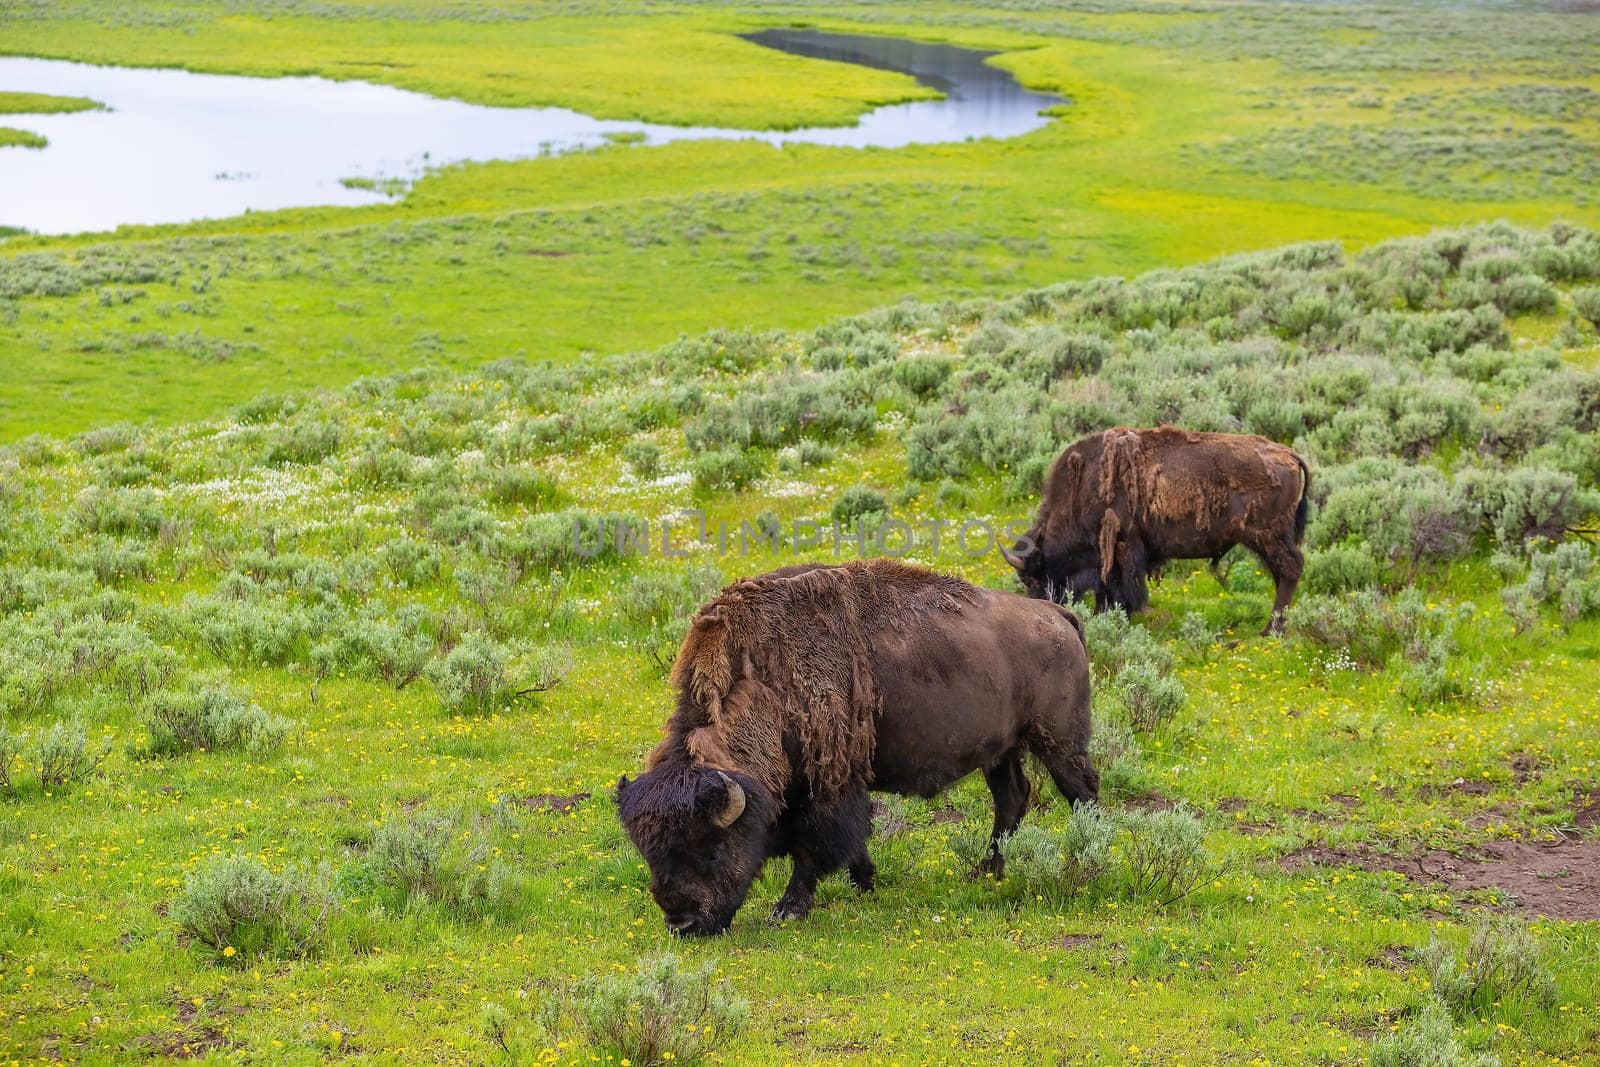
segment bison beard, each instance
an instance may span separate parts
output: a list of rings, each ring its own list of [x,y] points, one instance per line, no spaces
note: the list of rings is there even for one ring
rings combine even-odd
[[[976,769],[985,770],[997,802],[988,869],[1001,873],[994,841],[1014,828],[1026,809],[1028,790],[1021,763],[1025,749],[1039,756],[1070,800],[1093,799],[1098,780],[1088,763],[1088,679],[1079,626],[1069,612],[887,560],[788,568],[731,584],[697,613],[673,670],[678,706],[639,780],[618,782],[619,816],[651,869],[651,890],[675,933],[715,933],[726,929],[768,857],[787,854],[794,859],[793,877],[774,914],[783,919],[809,911],[817,879],[844,866],[862,890],[871,889],[875,871],[865,848],[870,825],[868,787],[929,796]]]
[[[1053,599],[1094,594],[1096,611],[1117,606],[1133,614],[1148,602],[1147,577],[1171,559],[1210,559],[1214,567],[1231,548],[1240,544],[1261,558],[1275,579],[1276,597],[1266,631],[1279,631],[1304,565],[1299,548],[1308,515],[1309,473],[1302,458],[1286,447],[1257,436],[1191,432],[1166,426],[1148,430],[1117,428],[1086,437],[1065,450],[1049,472],[1035,525],[1014,550],[1003,550],[1030,596]]]

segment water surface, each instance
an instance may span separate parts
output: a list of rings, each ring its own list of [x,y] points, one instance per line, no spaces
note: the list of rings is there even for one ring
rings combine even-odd
[[[746,37],[755,43],[812,58],[855,63],[906,73],[946,94],[944,99],[885,106],[863,115],[855,125],[767,132],[599,119],[563,108],[499,108],[442,99],[383,85],[308,77],[260,78],[159,69],[120,68],[32,58],[0,58],[0,89],[94,98],[110,110],[54,115],[7,115],[6,124],[39,132],[51,141],[46,149],[0,148],[0,224],[45,233],[101,231],[125,224],[182,222],[286,207],[366,204],[386,199],[383,189],[348,185],[345,180],[410,182],[433,167],[469,160],[517,159],[590,148],[622,135],[649,144],[716,138],[879,148],[1021,135],[1050,121],[1040,111],[1062,100],[1023,89],[1008,73],[982,63],[987,53],[889,38],[770,29]]]

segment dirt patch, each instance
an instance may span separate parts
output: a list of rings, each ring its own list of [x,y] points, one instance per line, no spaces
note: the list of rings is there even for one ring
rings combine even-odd
[[[1577,842],[1489,842],[1462,856],[1436,849],[1406,857],[1380,854],[1362,847],[1307,846],[1283,858],[1279,865],[1291,872],[1313,865],[1326,867],[1349,866],[1365,870],[1398,872],[1419,883],[1441,885],[1456,894],[1492,889],[1508,893],[1517,909],[1557,919],[1572,921],[1600,920],[1600,840]]]
[[[1075,933],[1061,936],[1057,942],[1059,947],[1070,950],[1094,944],[1100,940],[1103,935],[1096,933]]]
[[[1540,777],[1544,766],[1548,762],[1546,757],[1525,751],[1513,754],[1509,760],[1508,765],[1518,784],[1526,784]]]
[[[546,258],[563,258],[571,256],[575,254],[574,252],[561,250],[549,249],[525,249],[524,254],[537,257]]]
[[[1156,792],[1148,792],[1129,798],[1123,806],[1133,809],[1148,812],[1159,812],[1173,810],[1177,804],[1171,799]]]
[[[529,810],[554,812],[558,814],[568,814],[578,806],[589,799],[592,795],[586,791],[567,795],[541,794],[518,798],[516,803]]]
[[[910,829],[910,822],[898,811],[891,809],[880,800],[872,799],[870,813],[873,834],[882,839],[888,839],[901,835]]]
[[[1346,810],[1350,810],[1360,806],[1360,799],[1354,795],[1344,794],[1329,794],[1327,798]]]
[[[192,1031],[149,1034],[136,1039],[135,1044],[139,1050],[149,1055],[177,1059],[196,1059],[204,1057],[214,1051],[231,1047],[233,1043],[222,1031],[212,1027],[202,1027]]]
[[[1590,793],[1577,799],[1574,806],[1573,825],[1580,829],[1589,829],[1600,825],[1600,794]]]
[[[1458,778],[1451,782],[1445,783],[1431,783],[1421,786],[1418,791],[1419,796],[1430,799],[1442,796],[1452,795],[1486,796],[1493,792],[1493,785],[1487,782]]]
[[[1248,807],[1248,801],[1238,797],[1223,797],[1216,802],[1215,810],[1225,814],[1235,814],[1244,810]]]
[[[1368,966],[1397,971],[1403,971],[1411,966],[1411,951],[1408,947],[1400,945],[1391,945],[1383,949],[1381,953],[1376,956],[1369,958],[1366,962]]]
[[[937,824],[941,823],[948,824],[959,823],[965,820],[965,814],[959,810],[947,808],[934,811],[931,816],[932,821]]]

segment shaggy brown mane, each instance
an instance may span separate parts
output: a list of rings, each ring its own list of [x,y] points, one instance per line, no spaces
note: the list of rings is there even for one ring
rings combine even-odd
[[[798,751],[799,765],[814,798],[824,804],[839,797],[851,786],[869,781],[881,698],[873,669],[871,635],[884,630],[914,632],[974,599],[978,591],[966,582],[887,559],[871,559],[786,574],[782,572],[740,580],[726,587],[694,617],[671,675],[681,698],[652,764],[677,751],[706,766],[741,771],[760,781],[781,804],[792,774],[785,744]]]

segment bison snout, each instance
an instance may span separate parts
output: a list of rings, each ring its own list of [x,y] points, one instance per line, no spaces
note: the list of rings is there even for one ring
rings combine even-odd
[[[686,937],[712,936],[723,933],[728,927],[729,922],[719,922],[712,917],[701,915],[681,915],[666,917],[666,926],[675,936]]]

